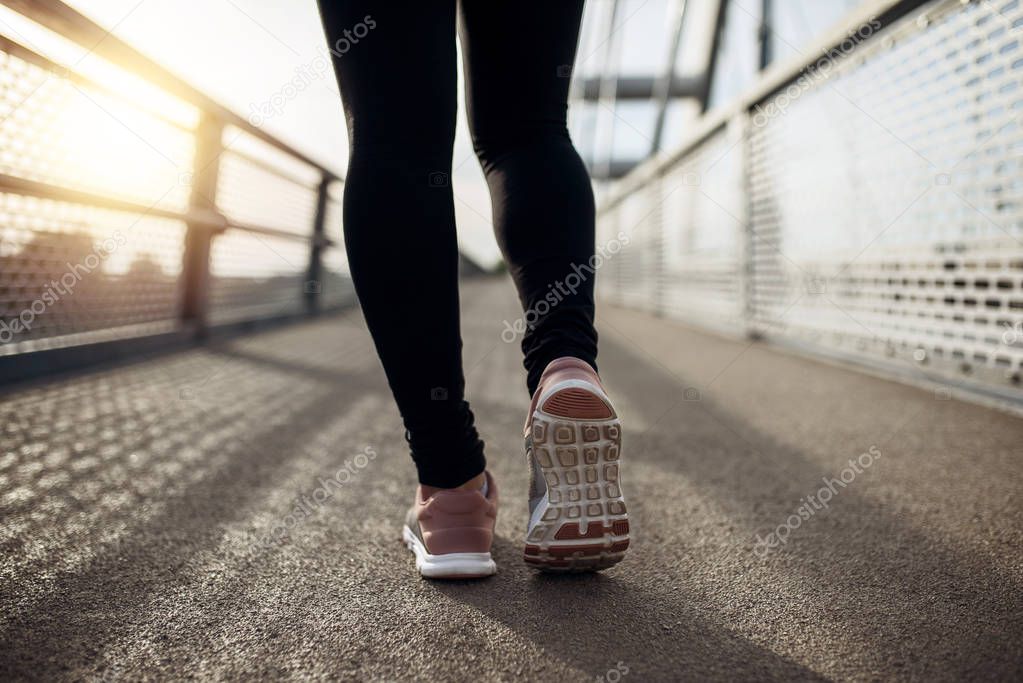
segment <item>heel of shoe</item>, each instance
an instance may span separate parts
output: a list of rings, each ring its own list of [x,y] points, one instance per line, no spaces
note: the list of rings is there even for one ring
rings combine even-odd
[[[425,545],[429,552],[435,555],[453,553],[488,553],[491,548],[496,517],[496,510],[493,506],[476,504],[468,495],[448,494],[436,498],[425,513],[419,516],[419,524]]]
[[[524,549],[524,560],[529,565],[546,571],[573,572],[600,570],[613,566],[622,560],[630,542],[629,523],[620,480],[621,424],[606,397],[583,387],[568,386],[555,388],[540,402],[539,409],[532,415],[531,454],[546,483],[547,492],[534,511]]]
[[[402,539],[406,546],[415,554],[417,571],[424,577],[434,579],[464,579],[481,578],[493,575],[497,572],[497,567],[489,552],[455,552],[437,555],[429,553],[411,529],[406,525],[403,529]]]
[[[477,554],[490,552],[492,546],[493,532],[491,528],[479,526],[447,526],[442,528],[431,531],[424,530],[424,539],[427,546],[434,554],[467,553]]]
[[[554,392],[544,400],[540,407],[543,412],[549,415],[563,418],[583,420],[603,420],[615,418],[614,410],[608,403],[591,391],[583,388],[568,387]]]

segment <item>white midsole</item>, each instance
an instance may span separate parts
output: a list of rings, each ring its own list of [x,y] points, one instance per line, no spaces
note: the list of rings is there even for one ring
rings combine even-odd
[[[482,576],[496,573],[497,567],[489,552],[483,553],[452,553],[437,555],[429,554],[416,534],[405,524],[402,531],[403,540],[407,547],[416,555],[416,567],[424,577]]]

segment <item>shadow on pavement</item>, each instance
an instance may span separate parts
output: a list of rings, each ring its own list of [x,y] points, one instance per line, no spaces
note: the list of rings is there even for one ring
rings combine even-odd
[[[615,572],[567,575],[542,574],[523,565],[520,545],[506,538],[498,538],[493,549],[501,571],[494,579],[480,583],[433,583],[432,588],[452,600],[467,603],[552,655],[593,677],[603,676],[623,663],[633,680],[748,680],[753,679],[826,680],[812,671],[762,647],[716,623],[710,615],[694,608],[685,586],[666,582],[655,590],[628,580],[629,565],[643,559],[630,556]]]
[[[806,374],[789,389],[777,389],[778,404],[759,408],[776,417],[804,451],[755,427],[735,389],[704,390],[699,401],[676,401],[695,380],[671,375],[644,356],[605,336],[604,361],[617,390],[625,389],[635,411],[656,416],[675,404],[651,430],[632,435],[626,451],[636,464],[652,470],[648,481],[673,481],[705,498],[728,519],[728,529],[715,529],[699,548],[675,540],[676,553],[693,554],[700,578],[673,577],[702,604],[721,604],[720,584],[732,587],[723,600],[729,613],[744,603],[745,629],[784,622],[779,647],[804,649],[803,636],[834,642],[835,651],[819,653],[829,675],[852,675],[866,666],[890,672],[906,668],[935,676],[1004,678],[1020,674],[1019,636],[1023,631],[1023,580],[992,561],[993,554],[1013,551],[990,546],[990,555],[948,543],[945,527],[930,528],[891,508],[901,506],[900,496],[965,506],[970,515],[950,515],[943,524],[959,524],[959,538],[971,538],[977,518],[1012,513],[1011,502],[985,499],[986,482],[999,475],[981,468],[968,473],[977,480],[972,499],[955,502],[942,497],[954,472],[926,478],[913,475],[938,453],[957,459],[969,456],[948,445],[949,421],[967,425],[971,415],[990,418],[1007,435],[1020,432],[1013,418],[967,404],[935,401],[925,392],[779,354],[777,362],[800,363]],[[823,476],[836,476],[845,462],[877,442],[885,458],[837,495],[831,506],[791,533],[788,543],[762,558],[753,552],[755,535],[775,529],[801,504],[801,498],[821,487]],[[689,523],[683,509],[657,510],[656,506],[671,501],[671,494],[658,498],[640,498],[649,537],[651,520],[668,527]],[[852,438],[828,435],[854,416],[834,409],[845,401],[858,410]],[[839,396],[854,385],[868,388],[859,397]],[[871,479],[891,487],[879,496],[871,486]],[[854,652],[858,662],[843,662],[841,651]],[[1007,448],[992,435],[988,448]],[[815,441],[810,422],[826,435]],[[671,553],[659,548],[661,566]],[[641,493],[625,479],[626,492]],[[898,406],[893,411],[877,395]],[[926,519],[932,510],[915,510]]]

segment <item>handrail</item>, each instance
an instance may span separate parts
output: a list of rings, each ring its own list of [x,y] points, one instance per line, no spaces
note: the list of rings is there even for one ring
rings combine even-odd
[[[71,189],[36,180],[0,173],[0,192],[8,192],[21,195],[129,212],[163,218],[175,219],[217,230],[229,227],[245,227],[232,225],[223,215],[215,211],[191,209],[187,211],[168,209],[153,205],[148,206],[131,200],[105,196],[87,191]]]
[[[1021,49],[1012,28],[1020,23],[1019,3],[986,3],[981,0],[872,0],[858,7],[808,50],[765,69],[744,93],[693,122],[680,146],[643,164],[612,188],[598,215],[598,237],[611,243],[628,234],[636,239],[597,284],[613,301],[731,335],[740,335],[909,381],[959,390],[1019,407],[1023,360],[1018,341],[1023,312],[1016,285],[1021,259],[1013,223],[1020,215],[1011,190],[1018,137],[1007,133],[1018,94],[1012,87]],[[839,103],[843,100],[864,115],[862,120]],[[707,255],[693,256],[695,247],[707,247]]]
[[[65,69],[51,60],[8,36],[0,35],[0,51],[13,56],[57,76],[79,85],[91,88],[120,100],[138,106],[133,102],[125,94],[117,89],[105,85],[87,76]],[[164,114],[158,108],[154,108],[150,111],[163,121],[182,130],[189,131],[189,127]]]
[[[317,169],[325,176],[335,180],[341,179],[337,174],[303,153],[252,124],[244,117],[239,115],[189,84],[169,70],[151,59],[71,7],[58,0],[0,0],[4,5],[43,26],[88,48],[93,52],[144,77],[147,81],[211,114],[223,123],[235,126]]]
[[[211,327],[210,314],[217,280],[212,273],[213,242],[229,230],[300,242],[309,252],[308,263],[302,274],[305,281],[294,297],[301,311],[312,315],[329,305],[341,305],[338,298],[331,303],[322,295],[321,280],[332,277],[323,264],[326,250],[338,246],[327,234],[328,205],[337,201],[330,191],[343,181],[340,175],[234,113],[60,0],[0,0],[4,6],[107,60],[156,89],[195,108],[197,119],[185,123],[127,95],[124,91],[98,78],[66,66],[8,36],[0,35],[0,52],[69,83],[114,98],[191,138],[193,152],[186,177],[189,190],[186,203],[177,198],[171,205],[122,196],[114,189],[98,189],[64,184],[62,180],[14,171],[0,172],[0,193],[49,200],[184,222],[185,227],[176,295],[175,334],[185,338],[202,338]],[[222,160],[226,152],[247,166],[267,171],[279,182],[296,184],[308,190],[317,205],[308,224],[286,229],[237,220],[227,215],[217,196],[222,183]],[[59,337],[46,337],[47,342],[7,354],[8,361],[0,362],[0,377],[6,376],[13,360],[43,353],[58,365],[66,364],[52,356],[64,352],[69,363],[74,358],[102,359],[106,345],[73,329],[58,332]],[[272,163],[254,154],[225,147],[224,133],[229,126],[266,145],[269,152],[282,158],[281,164]],[[310,179],[300,178],[283,159],[309,167]],[[110,353],[123,353],[126,344],[114,344]],[[294,314],[282,309],[271,317],[290,317]],[[29,365],[45,368],[51,361]]]
[[[217,230],[233,228],[276,237],[311,239],[309,236],[265,226],[235,221],[215,210],[203,210],[175,211],[153,205],[149,206],[129,200],[106,196],[84,190],[78,190],[21,177],[0,173],[0,191],[7,191],[19,194],[127,211],[159,217],[183,220]],[[104,85],[91,78],[65,70],[48,58],[10,38],[0,35],[0,52],[5,52],[45,70],[116,97],[131,104],[135,104],[116,89]],[[231,150],[231,154],[296,184],[307,186],[303,181],[255,156],[236,150]],[[171,125],[190,132],[190,128],[161,117]],[[328,172],[322,172],[327,183],[335,181],[336,177]],[[286,147],[274,146],[281,151],[287,151]],[[333,241],[327,239],[323,244],[332,245]]]
[[[850,32],[874,19],[883,29],[930,0],[866,0],[823,35],[803,53],[774,63],[744,92],[726,105],[714,109],[698,119],[687,135],[670,151],[653,156],[638,165],[612,187],[610,192],[598,208],[598,212],[610,210],[653,178],[662,175],[684,158],[695,148],[737,116],[743,115],[795,81],[823,56],[831,54],[848,39],[857,39]]]

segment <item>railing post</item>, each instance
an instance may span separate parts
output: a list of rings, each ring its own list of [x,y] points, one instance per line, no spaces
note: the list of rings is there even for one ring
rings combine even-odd
[[[681,44],[681,40],[686,21],[686,17],[691,14],[689,0],[676,0],[675,6],[678,10],[678,17],[675,26],[664,72],[655,83],[653,96],[656,98],[657,112],[649,155],[653,156],[658,154],[661,150],[664,129],[672,85],[676,72],[676,64]]]
[[[194,326],[197,337],[204,336],[208,325],[211,244],[215,229],[205,222],[193,220],[188,223],[184,249],[182,274],[183,282],[181,317],[183,322]],[[207,112],[201,115],[196,132],[194,161],[191,176],[190,213],[209,215],[217,210],[215,201],[222,141],[223,124]]]
[[[740,248],[739,281],[743,333],[750,340],[760,339],[756,318],[756,264],[755,253],[757,234],[753,222],[754,218],[751,174],[752,166],[751,154],[752,150],[751,140],[754,132],[754,120],[750,115],[748,110],[744,110],[729,121],[727,131],[729,140],[740,146],[739,177],[739,191],[742,195],[741,207],[742,229]]]
[[[759,71],[765,70],[770,64],[773,58],[770,39],[772,30],[771,26],[773,18],[773,5],[772,0],[762,0],[761,5],[761,21],[758,29]]]
[[[323,287],[322,278],[323,271],[322,254],[326,240],[325,235],[325,227],[326,209],[330,179],[324,175],[318,188],[317,201],[312,229],[310,248],[310,257],[306,281],[304,287],[305,299],[307,312],[314,313],[318,311]]]

